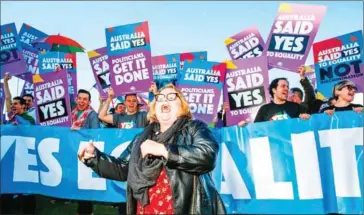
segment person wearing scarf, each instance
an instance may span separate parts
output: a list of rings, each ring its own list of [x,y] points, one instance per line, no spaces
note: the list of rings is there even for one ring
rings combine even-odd
[[[208,128],[206,124],[198,120],[193,120],[188,104],[180,91],[170,84],[159,90],[150,106],[149,119],[151,123],[147,126],[141,134],[137,135],[126,150],[117,158],[107,155],[96,148],[91,143],[80,149],[78,157],[86,166],[90,167],[101,177],[121,181],[127,181],[127,214],[225,214],[226,210],[212,180],[211,173],[214,169],[219,147],[212,133]]]
[[[77,99],[77,103],[76,107],[72,110],[72,129],[89,128],[89,129],[94,128],[100,128],[100,124],[97,113],[94,111],[90,104],[91,104],[91,96],[89,92],[85,90],[81,89],[78,92]]]
[[[91,94],[87,91],[81,88],[78,92],[76,100],[77,104],[75,108],[73,110],[71,114],[72,114],[72,130],[77,130],[81,128],[86,129],[100,128],[100,123],[98,118],[98,114],[94,111],[90,104],[91,104]],[[91,201],[78,201],[77,213],[80,215],[83,214],[93,214],[93,205]]]

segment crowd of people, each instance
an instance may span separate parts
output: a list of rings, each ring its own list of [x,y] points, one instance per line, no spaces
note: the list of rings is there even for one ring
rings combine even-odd
[[[335,84],[332,90],[332,97],[331,97],[324,101],[316,98],[315,91],[312,85],[306,76],[306,70],[305,66],[301,66],[296,70],[300,75],[300,83],[304,91],[304,92],[299,88],[289,88],[289,83],[287,79],[283,77],[272,80],[269,86],[269,93],[271,97],[271,102],[261,106],[255,118],[254,122],[260,122],[276,120],[281,120],[294,118],[309,119],[312,114],[323,113],[331,115],[336,111],[348,111],[352,110],[358,113],[362,113],[363,109],[363,105],[359,104],[353,104],[354,97],[358,89],[353,82],[346,80],[341,81]],[[226,126],[226,119],[225,115],[226,111],[229,107],[228,103],[224,103],[214,120],[214,124],[218,127],[222,127]],[[241,120],[238,125],[241,126],[245,126],[250,120]]]
[[[80,89],[77,94],[76,105],[72,111],[72,130],[100,128],[117,128],[122,129],[145,128],[143,132],[135,137],[126,151],[118,158],[107,155],[99,151],[92,143],[82,148],[78,155],[80,160],[102,177],[128,182],[127,195],[127,203],[118,204],[120,214],[130,213],[134,214],[177,213],[185,214],[194,213],[206,213],[211,214],[224,213],[225,208],[218,194],[213,185],[211,176],[207,174],[213,170],[218,150],[218,144],[206,124],[197,120],[193,120],[193,116],[183,95],[176,87],[170,84],[158,89],[155,83],[151,83],[150,90],[153,98],[148,107],[148,111],[141,111],[137,95],[133,94],[125,95],[124,101],[115,105],[110,109],[110,104],[115,100],[115,92],[110,88],[106,99],[100,96],[100,106],[97,113],[91,106],[91,94],[86,90]],[[312,114],[321,113],[332,115],[336,111],[344,111],[353,110],[358,113],[362,113],[364,107],[359,104],[352,104],[357,89],[354,83],[347,80],[338,82],[332,89],[332,98],[323,101],[316,98],[315,91],[309,80],[305,76],[305,67],[301,66],[296,70],[300,74],[303,91],[299,88],[289,88],[289,81],[283,77],[272,80],[268,89],[271,97],[271,102],[261,106],[253,122],[259,122],[294,118],[309,119]],[[13,97],[10,92],[8,82],[12,78],[7,74],[4,78],[4,86],[6,110],[8,117],[7,124],[20,125],[20,124],[35,125],[36,117],[33,101],[33,96],[29,94]],[[24,199],[23,214],[34,214],[36,206],[35,195],[25,195]],[[225,102],[214,120],[215,127],[226,127],[226,119],[225,114],[230,106]],[[1,214],[11,214],[11,208],[13,195],[1,195]],[[78,201],[77,214],[93,214],[93,201]],[[243,120],[237,126],[244,126],[251,122]],[[202,200],[211,202],[213,204],[202,204]],[[160,195],[156,195],[160,190],[164,190]]]

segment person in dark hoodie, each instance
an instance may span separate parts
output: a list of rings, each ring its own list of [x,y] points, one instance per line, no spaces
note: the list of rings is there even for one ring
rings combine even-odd
[[[306,73],[306,68],[305,66],[301,66],[297,68],[297,71],[300,75],[300,83],[302,87],[304,90],[304,99],[303,97],[303,93],[301,89],[297,88],[291,88],[290,91],[290,96],[288,97],[288,101],[290,101],[294,102],[298,104],[301,104],[307,107],[307,112],[310,114],[319,113],[321,106],[327,102],[324,101],[316,98],[315,92],[313,86],[305,75]]]

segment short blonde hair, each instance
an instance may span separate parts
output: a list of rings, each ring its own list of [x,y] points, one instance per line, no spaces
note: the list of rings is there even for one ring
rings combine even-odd
[[[181,109],[178,114],[178,118],[183,117],[183,116],[189,118],[187,119],[192,119],[193,117],[192,113],[191,113],[189,105],[183,95],[180,90],[179,90],[172,84],[168,84],[162,88],[158,90],[158,94],[163,90],[168,88],[172,89],[177,93],[177,97],[180,99],[181,103]],[[156,112],[155,108],[156,104],[156,100],[154,97],[153,102],[152,101],[149,105],[149,111],[148,118],[149,122],[158,122],[158,120],[156,116]]]
[[[338,99],[338,97],[336,93],[336,91],[339,91],[343,89],[344,87],[349,86],[350,86],[356,89],[357,91],[357,88],[353,82],[349,80],[345,80],[341,81],[335,84],[333,88],[332,95],[333,98]]]

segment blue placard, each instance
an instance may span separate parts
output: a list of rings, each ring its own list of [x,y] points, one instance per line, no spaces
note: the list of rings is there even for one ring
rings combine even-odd
[[[313,49],[315,66],[316,80],[318,93],[327,98],[334,96],[332,90],[335,84],[344,80],[349,80],[353,82],[358,89],[357,92],[363,92],[364,70],[363,40],[363,34],[362,30],[357,31],[322,41],[313,44]]]
[[[19,32],[19,37],[23,48],[33,48],[33,45],[30,43],[34,42],[34,41],[48,36],[49,35],[31,26],[24,23],[23,24]]]

